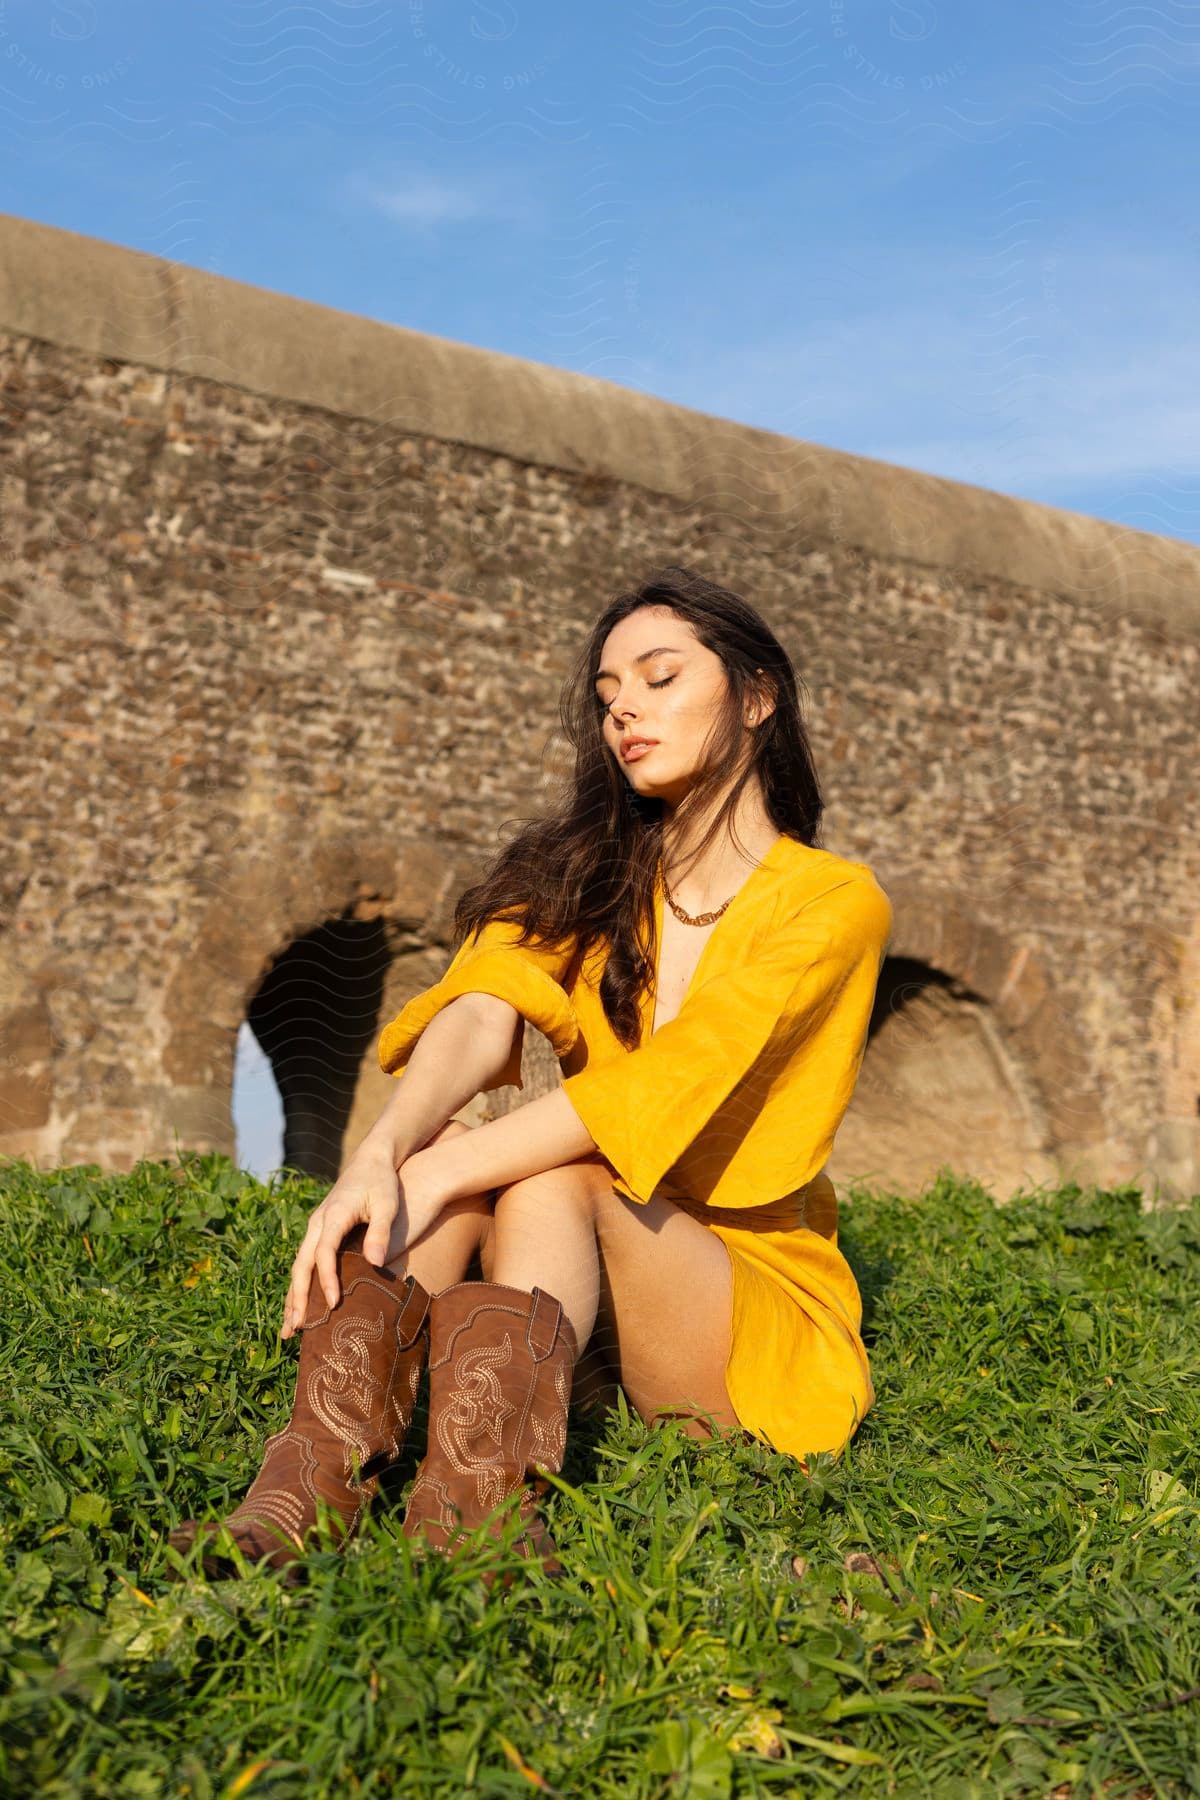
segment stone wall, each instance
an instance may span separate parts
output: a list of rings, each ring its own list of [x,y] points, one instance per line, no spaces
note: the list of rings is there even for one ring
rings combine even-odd
[[[1060,1174],[1194,1191],[1200,1082],[1200,873],[1194,711],[1200,684],[1200,549],[738,426],[596,381],[366,321],[26,221],[0,218],[2,738],[7,839],[0,869],[0,1154],[118,1168],[183,1147],[234,1149],[230,1102],[236,1034],[248,1016],[271,1041],[294,1132],[326,1147],[303,1166],[334,1171],[391,1091],[373,1063],[378,1026],[446,965],[454,900],[494,851],[503,822],[549,805],[565,749],[556,728],[558,686],[583,632],[612,594],[667,560],[694,565],[747,595],[776,629],[809,687],[829,849],[869,861],[896,905],[892,980],[831,1173],[918,1180],[942,1159],[1005,1183]],[[554,1074],[526,1035],[536,1080],[492,1102],[518,1105]]]

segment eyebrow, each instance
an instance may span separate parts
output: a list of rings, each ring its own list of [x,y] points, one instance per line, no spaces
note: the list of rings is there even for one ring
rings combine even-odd
[[[646,651],[637,656],[634,660],[636,664],[640,664],[659,654],[684,654],[674,647],[666,646],[661,646]],[[604,669],[599,669],[592,680],[597,681],[604,677],[616,679],[614,672]]]

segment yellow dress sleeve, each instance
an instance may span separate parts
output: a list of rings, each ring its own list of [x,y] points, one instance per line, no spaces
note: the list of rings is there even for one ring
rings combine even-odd
[[[519,945],[520,926],[514,921],[489,920],[465,939],[439,982],[412,998],[383,1030],[378,1041],[378,1063],[385,1074],[401,1075],[422,1032],[439,1011],[457,997],[472,992],[492,994],[511,1003],[521,1015],[509,1060],[494,1085],[522,1088],[521,1067],[525,1019],[529,1020],[547,1037],[559,1059],[568,1054],[581,1029],[571,1000],[561,983],[571,958],[571,949],[556,950],[537,943]]]
[[[768,1097],[786,1091],[786,1142],[780,1141],[780,1172],[821,1168],[853,1092],[863,1054],[876,987],[892,924],[892,905],[873,877],[854,876],[810,900],[757,945],[750,963],[716,975],[688,994],[676,1017],[655,1031],[638,1049],[563,1079],[563,1088],[600,1152],[617,1172],[616,1188],[632,1200],[645,1204],[671,1166],[702,1132],[707,1132],[705,1163],[723,1169],[753,1126]],[[756,1205],[771,1196],[748,1194],[743,1204]]]

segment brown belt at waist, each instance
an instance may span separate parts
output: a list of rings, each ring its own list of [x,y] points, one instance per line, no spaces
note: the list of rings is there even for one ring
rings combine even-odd
[[[716,1207],[670,1191],[661,1185],[656,1191],[692,1216],[706,1222],[750,1229],[773,1225],[788,1226],[802,1223],[805,1215],[807,1197],[820,1177],[816,1177],[788,1194],[763,1204],[741,1207]]]

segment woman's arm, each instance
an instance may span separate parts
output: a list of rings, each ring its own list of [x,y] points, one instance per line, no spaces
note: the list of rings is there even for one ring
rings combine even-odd
[[[515,1008],[486,993],[466,993],[456,998],[431,1020],[414,1046],[404,1071],[395,1081],[395,1091],[382,1114],[363,1139],[356,1156],[364,1151],[369,1155],[381,1150],[390,1156],[394,1168],[421,1147],[468,1101],[493,1086],[508,1062],[518,1020]]]
[[[399,1206],[399,1167],[433,1136],[464,1103],[493,1085],[508,1063],[513,1041],[513,1009],[485,994],[466,993],[446,1005],[424,1029],[383,1113],[362,1140],[334,1186],[311,1214],[305,1236],[294,1260],[284,1307],[283,1338],[305,1317],[312,1274],[316,1270],[329,1305],[337,1304],[336,1252],[347,1232],[360,1222],[369,1226],[363,1249],[371,1261],[381,1262]]]
[[[505,1185],[582,1158],[598,1148],[561,1086],[503,1117],[418,1151],[403,1165],[402,1177],[425,1202],[437,1207],[469,1194]]]
[[[756,946],[750,960],[690,991],[676,1015],[636,1049],[566,1077],[559,1089],[490,1124],[421,1149],[403,1165],[402,1179],[423,1222],[459,1196],[503,1185],[598,1152],[614,1171],[616,1192],[644,1205],[662,1178],[702,1131],[715,1132],[714,1153],[724,1164],[753,1128],[770,1085],[787,1075],[797,1102],[794,1128],[779,1163],[788,1167],[788,1192],[821,1168],[852,1093],[864,1050],[877,981],[891,931],[892,904],[872,875],[847,877],[808,899]]]

